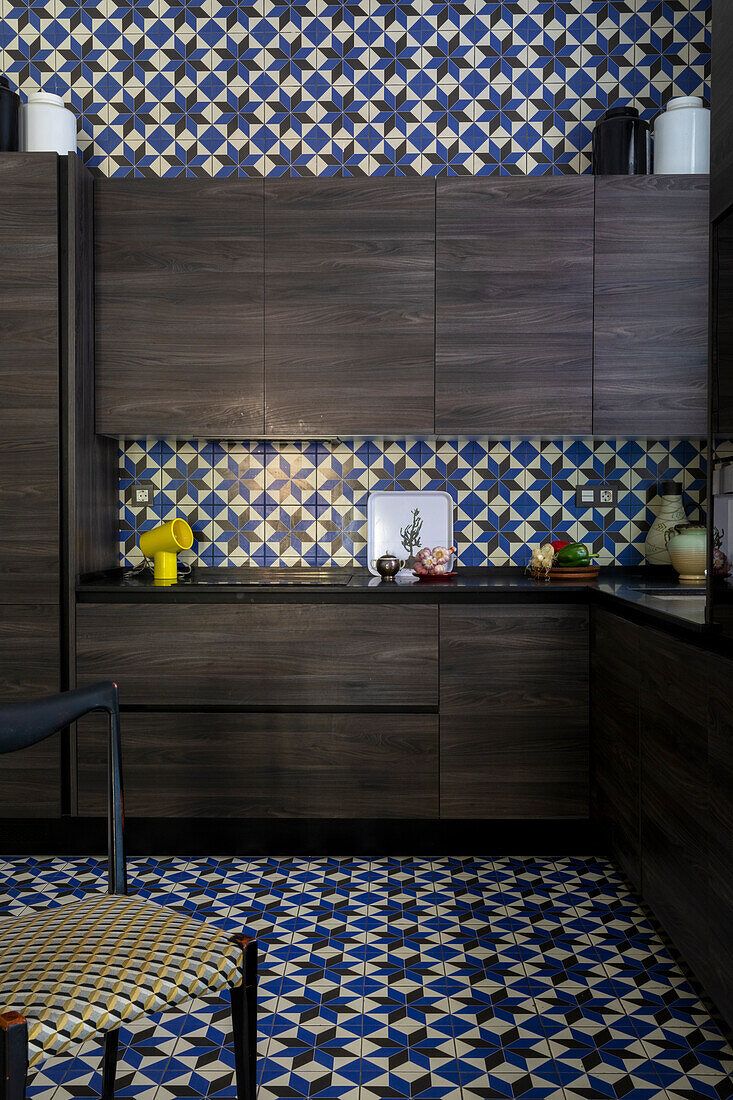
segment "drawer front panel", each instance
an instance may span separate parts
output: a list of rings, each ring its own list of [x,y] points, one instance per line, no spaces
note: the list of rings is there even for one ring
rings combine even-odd
[[[585,607],[496,607],[486,608],[449,607],[441,610],[441,816],[448,818],[587,818],[588,814],[588,748],[589,736],[588,615]]]
[[[122,715],[123,768],[126,812],[134,817],[219,817],[434,818],[438,813],[437,718],[431,715],[328,714],[136,713]],[[106,725],[96,716],[79,722],[79,772],[80,814],[103,815],[106,811]]]
[[[318,605],[135,605],[80,605],[77,612],[78,680],[81,685],[109,678],[119,683],[122,704],[185,705],[209,704],[306,707],[396,705],[407,707],[437,704],[437,608],[369,607]]]

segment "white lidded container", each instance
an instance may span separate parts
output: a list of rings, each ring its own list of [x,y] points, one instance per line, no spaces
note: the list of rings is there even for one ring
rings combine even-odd
[[[20,106],[20,147],[22,151],[33,152],[55,152],[62,155],[77,151],[77,120],[73,112],[65,106],[62,98],[52,93],[40,91],[29,93],[26,103]]]
[[[704,107],[702,98],[694,96],[672,98],[666,106],[666,110],[658,115],[654,124],[654,174],[707,174],[710,169],[710,110]]]

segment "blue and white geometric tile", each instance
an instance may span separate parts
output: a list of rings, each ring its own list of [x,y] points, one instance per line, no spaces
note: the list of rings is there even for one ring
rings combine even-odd
[[[368,465],[353,444],[342,442],[326,443],[318,452],[317,485],[318,505],[366,505],[369,490],[368,479]]]
[[[331,566],[357,564],[364,566],[366,562],[367,534],[367,517],[365,508],[355,505],[318,505],[316,530],[318,551],[318,564]]]

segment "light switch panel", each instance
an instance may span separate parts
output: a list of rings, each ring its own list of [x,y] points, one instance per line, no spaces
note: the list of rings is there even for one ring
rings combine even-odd
[[[576,488],[575,504],[577,508],[583,509],[592,508],[612,508],[616,506],[620,496],[623,492],[623,486],[619,483],[601,483],[586,485]]]

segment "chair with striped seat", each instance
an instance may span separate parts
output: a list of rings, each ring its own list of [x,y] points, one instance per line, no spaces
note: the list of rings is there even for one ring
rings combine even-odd
[[[92,892],[82,900],[18,917],[6,916],[0,926],[0,1100],[25,1100],[27,1072],[47,1057],[75,1053],[77,1046],[94,1037],[103,1040],[102,1100],[114,1098],[119,1025],[174,1007],[195,996],[229,992],[233,1023],[237,1093],[239,1100],[254,1100],[256,1089],[256,1018],[257,940],[231,933],[148,900],[127,894],[123,831],[124,823],[117,686],[107,682],[36,701],[0,706],[0,754],[29,746],[58,732],[92,711],[101,710],[109,714],[109,808],[108,893]]]

